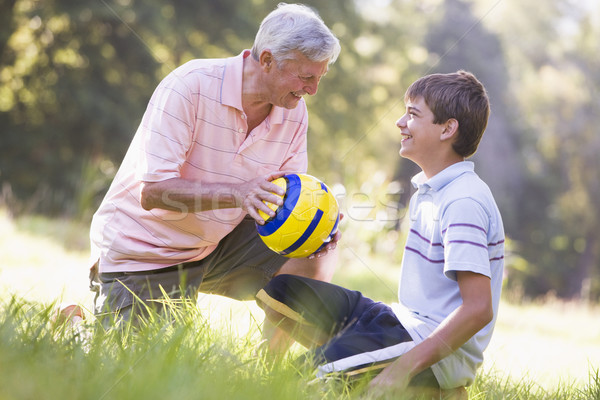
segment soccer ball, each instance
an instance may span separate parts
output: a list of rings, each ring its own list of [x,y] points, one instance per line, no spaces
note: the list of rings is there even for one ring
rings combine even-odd
[[[337,201],[327,186],[320,180],[310,175],[304,174],[289,174],[271,181],[286,190],[283,200],[285,204],[278,206],[270,203],[266,203],[276,214],[273,218],[259,210],[259,214],[266,220],[264,225],[256,224],[259,236],[270,249],[282,255],[292,258],[306,257],[318,251],[328,243],[336,232],[339,220],[339,209]]]

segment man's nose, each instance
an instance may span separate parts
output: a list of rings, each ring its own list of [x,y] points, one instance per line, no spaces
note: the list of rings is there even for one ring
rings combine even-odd
[[[316,82],[307,85],[303,87],[303,90],[307,92],[310,95],[314,95],[317,93],[318,89],[318,82]]]

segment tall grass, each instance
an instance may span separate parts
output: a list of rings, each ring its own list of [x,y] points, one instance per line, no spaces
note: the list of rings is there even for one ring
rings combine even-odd
[[[257,349],[256,333],[257,325],[242,337],[208,323],[203,314],[195,305],[183,305],[167,315],[153,313],[137,330],[127,326],[106,330],[92,320],[80,329],[74,329],[70,324],[54,322],[54,304],[44,305],[13,297],[0,305],[0,399],[242,399],[246,400],[287,399],[349,399],[368,398],[364,392],[365,382],[358,382],[357,386],[351,387],[339,381],[314,381],[312,371],[301,369],[292,356],[271,362]],[[600,399],[600,380],[597,369],[590,374],[589,384],[583,387],[563,385],[550,392],[525,379],[516,382],[500,376],[486,375],[480,376],[469,390],[471,399]]]
[[[74,223],[29,216],[12,219],[0,208],[0,400],[25,399],[229,399],[364,399],[364,381],[352,389],[336,381],[314,382],[312,373],[298,368],[293,359],[304,349],[296,345],[291,355],[275,363],[270,362],[257,350],[263,314],[253,302],[238,302],[214,296],[203,296],[197,305],[185,305],[169,319],[156,314],[136,332],[127,329],[106,331],[89,315],[83,330],[75,330],[67,325],[53,322],[55,303],[60,301],[77,302],[85,307],[91,304],[91,296],[87,288],[87,251],[74,238],[87,236]],[[481,373],[469,391],[471,399],[600,399],[600,307],[551,301],[541,304],[512,304],[505,301],[501,306],[498,324]],[[338,283],[363,292],[374,299],[389,302],[396,298],[397,263],[390,261],[388,256],[374,256],[360,246],[341,245],[341,261],[334,279]]]
[[[182,310],[166,316],[154,314],[137,329],[123,328],[105,330],[98,324],[87,325],[81,330],[74,329],[66,323],[53,323],[53,307],[24,301],[13,297],[0,311],[0,398],[5,399],[255,399],[303,399],[340,398],[340,393],[331,387],[309,384],[313,377],[304,376],[289,359],[271,362],[255,350],[256,343],[213,329],[194,306],[183,306]]]

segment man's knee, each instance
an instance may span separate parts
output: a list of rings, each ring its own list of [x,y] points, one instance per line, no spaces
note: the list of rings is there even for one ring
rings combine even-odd
[[[317,256],[313,258],[290,258],[279,270],[275,275],[288,274],[302,276],[326,282],[330,282],[333,277],[337,263],[338,255],[338,249],[329,251],[321,257]]]

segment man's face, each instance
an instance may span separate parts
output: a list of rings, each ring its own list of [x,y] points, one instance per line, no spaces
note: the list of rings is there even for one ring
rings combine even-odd
[[[443,124],[433,124],[434,117],[433,113],[427,105],[423,97],[418,97],[415,99],[409,100],[406,104],[406,113],[396,122],[396,126],[400,128],[402,136],[400,154],[403,157],[411,160],[423,168],[424,166],[436,161],[437,151],[440,147],[441,139],[441,134],[444,129]]]
[[[267,83],[270,96],[270,101],[273,105],[291,109],[295,108],[302,97],[306,94],[313,95],[317,93],[319,83],[321,79],[326,73],[328,69],[328,61],[316,62],[311,61],[298,52],[293,59],[281,61],[273,61],[274,65],[270,72]]]

